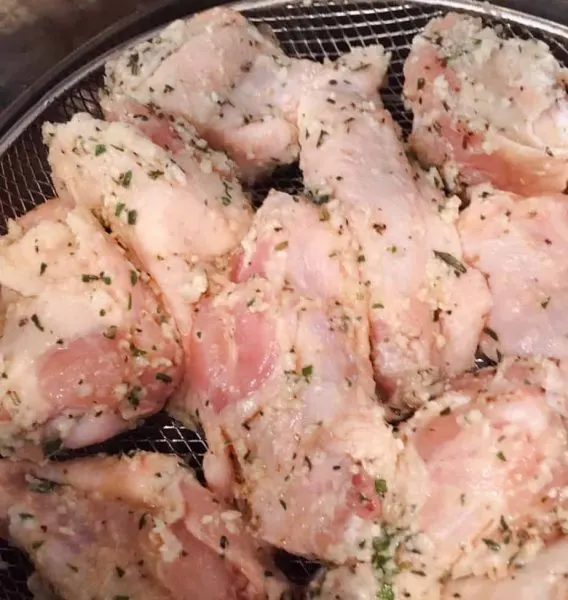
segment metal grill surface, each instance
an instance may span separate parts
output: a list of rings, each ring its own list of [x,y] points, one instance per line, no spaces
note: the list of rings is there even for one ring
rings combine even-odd
[[[488,24],[501,26],[505,36],[513,35],[544,40],[562,63],[568,65],[568,29],[527,15],[465,0],[366,1],[318,0],[304,2],[273,0],[250,1],[235,4],[255,25],[269,26],[288,55],[320,60],[326,57],[333,58],[356,46],[382,43],[392,54],[387,85],[383,94],[386,105],[392,112],[404,131],[408,131],[412,119],[404,109],[401,98],[402,80],[402,66],[413,38],[430,19],[453,9],[481,14]],[[97,98],[102,81],[102,60],[97,60],[69,78],[55,90],[51,98],[34,109],[0,143],[0,234],[5,231],[7,219],[19,216],[54,194],[41,133],[43,121],[65,121],[77,112],[86,111],[96,116],[102,116]],[[148,420],[143,426],[96,447],[65,455],[61,459],[103,452],[115,454],[136,449],[152,450],[182,456],[199,472],[206,446],[202,435],[182,427],[163,413]],[[33,569],[23,555],[0,540],[0,600],[25,600],[31,597],[25,582]],[[252,190],[255,202],[259,203],[272,186],[287,191],[297,191],[302,185],[299,170],[293,166],[278,170],[272,177]],[[312,564],[283,555],[280,561],[291,578],[302,580],[315,570]]]

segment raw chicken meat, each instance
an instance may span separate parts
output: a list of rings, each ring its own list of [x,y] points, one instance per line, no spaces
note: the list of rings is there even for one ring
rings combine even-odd
[[[564,419],[556,407],[566,405],[566,394],[557,365],[551,361],[513,358],[503,360],[496,371],[491,369],[465,375],[451,383],[444,394],[420,410],[400,431],[408,453],[416,453],[424,466],[415,498],[416,512],[410,523],[410,531],[418,534],[403,543],[402,560],[413,565],[399,577],[396,587],[402,591],[423,587],[425,599],[434,588],[433,581],[472,575],[506,576],[509,571],[530,561],[547,541],[562,532],[568,523],[564,490],[568,482],[568,466],[566,462],[568,438]],[[415,574],[423,571],[427,574],[426,578]]]
[[[490,299],[485,281],[480,273],[463,265],[460,241],[452,221],[457,213],[458,199],[447,201],[428,177],[410,166],[390,114],[380,106],[380,98],[367,102],[349,82],[326,81],[322,79],[315,83],[316,90],[306,93],[300,102],[301,166],[312,196],[318,203],[333,198],[341,202],[348,216],[350,228],[361,247],[359,261],[363,280],[368,287],[373,362],[377,381],[395,409],[402,404],[419,405],[429,397],[428,385],[442,377],[454,375],[472,366],[476,347]]]
[[[375,399],[367,329],[365,287],[359,283],[357,244],[352,242],[344,220],[332,205],[320,208],[305,200],[273,192],[256,215],[253,227],[234,258],[232,276],[238,283],[227,286],[222,293],[199,303],[194,324],[190,370],[191,392],[180,412],[190,410],[201,420],[210,446],[204,469],[209,485],[228,498],[234,494],[258,537],[291,552],[341,562],[357,557],[368,557],[376,520],[392,515],[398,503],[394,477],[399,448]],[[297,227],[297,218],[308,228]]]
[[[568,539],[565,538],[544,550],[536,558],[521,570],[516,571],[503,580],[493,581],[487,578],[469,578],[449,584],[444,591],[443,600],[477,600],[481,598],[485,600],[548,600],[563,600],[568,597],[568,565],[566,559],[568,551]]]
[[[177,164],[183,169],[190,171],[194,169],[195,161],[203,165],[204,171],[209,171],[209,162],[211,169],[226,179],[234,179],[238,174],[238,170],[235,164],[224,153],[212,151],[207,142],[198,136],[194,127],[185,119],[181,117],[168,117],[153,106],[149,107],[126,97],[120,99],[103,94],[100,100],[107,121],[118,121],[132,125],[153,142],[171,154]]]
[[[565,531],[568,516],[565,490],[568,483],[566,456],[568,437],[564,420],[554,407],[566,401],[566,391],[556,385],[560,375],[554,362],[506,358],[497,370],[489,369],[460,377],[449,384],[444,394],[421,409],[402,427],[400,435],[405,444],[403,464],[410,469],[403,475],[408,487],[406,497],[412,510],[394,526],[385,527],[373,541],[373,559],[356,567],[330,570],[314,586],[314,597],[361,600],[369,598],[410,598],[414,600],[439,600],[443,595],[443,582],[469,576],[507,578],[499,586],[512,585],[514,574],[526,564],[540,565],[550,551],[539,554],[543,547]],[[483,579],[449,584],[457,592],[480,585]],[[465,594],[463,599],[479,597]]]
[[[145,137],[136,126],[123,123],[105,123],[85,114],[77,114],[69,123],[45,126],[45,138],[50,147],[49,158],[56,187],[60,195],[94,210],[125,247],[129,249],[162,292],[168,309],[176,321],[184,337],[190,332],[192,305],[208,287],[208,277],[205,264],[222,256],[238,244],[250,225],[251,213],[250,205],[237,180],[224,178],[213,166],[215,158],[211,159],[205,149],[192,149],[183,143],[188,139],[178,139],[173,154]],[[172,136],[176,131],[169,130],[165,133]]]
[[[125,51],[106,64],[106,92],[109,97],[103,105],[111,117],[115,111],[111,108],[114,102],[122,103],[125,97],[154,108],[176,119],[183,117],[195,125],[199,134],[214,147],[225,150],[237,163],[246,179],[252,180],[281,164],[292,163],[298,156],[297,107],[300,93],[324,67],[313,61],[288,58],[272,38],[264,36],[239,13],[227,8],[215,8],[188,19],[174,22],[153,38]],[[340,59],[331,69],[343,68],[345,61],[349,70],[370,69],[381,63],[376,57],[385,55],[381,46],[357,49],[346,59]]]
[[[318,206],[304,197],[294,196],[272,190],[256,213],[251,228],[231,260],[231,279],[239,284],[256,275],[267,279],[279,288],[291,287],[304,296],[340,303],[353,311],[355,319],[362,323],[360,327],[362,354],[368,349],[368,329],[366,325],[367,311],[366,292],[360,281],[359,256],[359,245],[350,234],[349,225],[341,206],[336,200]]]
[[[565,318],[568,304],[568,266],[565,261],[568,251],[568,206],[564,195],[523,198],[507,192],[498,191],[487,185],[480,185],[468,190],[469,207],[461,213],[458,226],[463,245],[465,262],[485,273],[494,300],[482,345],[485,355],[496,361],[500,355],[543,356],[564,360],[568,359],[568,323]]]
[[[218,501],[196,481],[191,472],[175,457],[149,453],[139,453],[131,457],[92,458],[38,467],[29,463],[0,462],[0,527],[11,541],[30,555],[40,575],[63,600],[123,599],[158,600],[189,600],[195,598],[196,589],[203,600],[254,600],[283,598],[287,586],[272,564],[267,549],[244,532],[241,515]]]
[[[41,445],[48,454],[61,447],[74,448],[100,442],[123,430],[135,425],[138,420],[160,410],[181,380],[182,352],[175,327],[146,283],[140,280],[138,272],[89,212],[81,208],[72,209],[61,200],[53,199],[38,207],[16,222],[10,222],[8,234],[0,239],[0,269],[2,328],[0,343],[0,450],[4,453],[20,453],[29,450],[26,444]]]
[[[480,18],[452,13],[432,21],[414,40],[411,51],[404,68],[405,80],[404,92],[409,106],[415,114],[411,142],[421,160],[430,165],[443,166],[448,181],[453,185],[453,180],[469,184],[491,182],[498,188],[528,195],[564,192],[568,181],[568,99],[566,89],[566,72],[541,40],[503,39],[499,30],[483,26]]]

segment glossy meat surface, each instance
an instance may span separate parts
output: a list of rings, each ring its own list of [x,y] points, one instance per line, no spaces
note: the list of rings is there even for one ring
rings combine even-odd
[[[270,36],[265,36],[240,14],[228,8],[215,8],[183,21],[176,21],[151,40],[125,51],[106,65],[106,87],[111,99],[105,106],[121,101],[125,96],[154,107],[165,114],[187,119],[212,146],[226,151],[239,166],[245,179],[252,180],[281,164],[292,163],[298,156],[297,107],[301,92],[324,67],[317,62],[287,57]],[[357,68],[371,66],[377,56],[385,54],[380,46],[355,50],[349,60]],[[341,60],[330,69],[341,68]]]
[[[499,188],[527,195],[543,193],[564,192],[568,179],[568,101],[565,88],[566,72],[543,41],[506,38],[495,29],[483,26],[481,19],[472,16],[450,13],[444,17],[432,20],[414,40],[411,51],[404,68],[405,81],[404,94],[414,114],[412,145],[424,163],[443,167],[448,180],[470,184],[489,182]]]
[[[12,541],[30,555],[40,575],[63,600],[123,599],[178,600],[195,598],[195,591],[199,589],[199,597],[212,600],[227,599],[244,600],[279,599],[286,589],[264,548],[244,532],[241,515],[218,501],[196,481],[186,466],[175,457],[149,453],[139,453],[133,456],[82,459],[41,468],[27,463],[0,462],[0,525]]]
[[[29,444],[43,446],[48,453],[62,446],[73,448],[100,442],[136,424],[139,419],[159,411],[179,383],[182,373],[182,352],[175,328],[155,295],[139,277],[139,273],[90,213],[82,208],[70,209],[63,201],[54,199],[47,202],[10,225],[9,233],[0,240],[0,276],[2,307],[2,335],[0,339],[0,358],[2,365],[0,426],[2,451],[8,453],[26,453]]]
[[[325,200],[331,197],[341,203],[349,218],[349,226],[360,247],[360,269],[369,291],[372,355],[376,379],[393,406],[403,404],[420,405],[428,396],[427,386],[442,377],[460,373],[472,365],[477,342],[490,301],[485,281],[475,269],[467,269],[462,263],[462,249],[453,221],[457,211],[456,199],[446,201],[434,183],[410,165],[390,114],[380,106],[380,100],[368,101],[361,97],[355,86],[321,80],[316,91],[305,94],[300,104],[301,164],[305,179],[313,197]],[[461,300],[465,297],[470,299],[467,307]]]

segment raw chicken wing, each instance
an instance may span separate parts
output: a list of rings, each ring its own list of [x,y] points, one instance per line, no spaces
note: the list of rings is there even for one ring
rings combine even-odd
[[[304,199],[273,192],[256,215],[253,227],[234,256],[232,276],[238,283],[227,286],[222,293],[199,304],[194,324],[190,370],[191,392],[181,410],[189,410],[201,420],[210,446],[204,466],[208,483],[225,496],[236,496],[258,537],[292,552],[339,562],[369,555],[375,520],[391,514],[398,502],[393,479],[399,448],[375,399],[368,341],[366,287],[359,282],[358,245],[350,238],[345,219],[334,205],[318,207]],[[299,218],[306,228],[297,227]]]
[[[239,13],[227,8],[216,8],[199,14],[188,20],[174,22],[152,39],[129,49],[108,62],[106,69],[106,89],[110,99],[103,104],[107,109],[115,102],[122,102],[124,97],[131,98],[144,105],[154,107],[175,118],[183,117],[195,125],[199,134],[214,147],[225,150],[237,163],[246,179],[254,179],[279,164],[293,162],[298,156],[297,107],[301,91],[323,67],[313,61],[288,58],[272,38],[264,36]],[[376,56],[385,54],[380,45],[367,49],[356,49],[348,60],[357,69],[370,69],[377,63]],[[341,67],[341,59],[334,68]]]
[[[499,355],[542,356],[564,360],[568,359],[568,322],[565,315],[568,301],[568,208],[564,195],[523,198],[507,192],[500,192],[487,185],[480,185],[468,190],[469,206],[460,216],[458,227],[464,250],[464,261],[486,275],[493,298],[493,306],[488,319],[482,345],[485,355],[496,361]]]
[[[564,533],[567,523],[566,486],[568,482],[568,465],[566,461],[568,438],[564,420],[555,407],[566,400],[566,391],[556,385],[560,375],[554,362],[507,358],[498,368],[465,375],[448,384],[445,393],[423,407],[401,429],[400,435],[405,444],[404,456],[400,457],[399,477],[403,477],[407,487],[405,495],[410,509],[398,523],[385,526],[372,542],[373,552],[371,560],[355,566],[329,570],[313,585],[314,597],[347,600],[364,600],[374,598],[409,598],[413,600],[438,600],[452,597],[477,600],[493,589],[484,577],[504,580],[494,588],[504,592],[517,581],[524,586],[530,578],[516,575],[532,568],[544,569],[551,551],[542,549]],[[456,593],[480,586],[481,595],[450,596],[442,590],[447,581],[452,581],[448,588]],[[557,568],[553,563],[550,580],[544,586],[565,585],[553,572]],[[509,596],[494,596],[504,600]]]
[[[28,463],[0,462],[0,527],[11,541],[30,555],[41,577],[62,600],[189,600],[196,597],[196,589],[203,600],[248,600],[281,599],[287,587],[270,561],[268,550],[244,532],[241,515],[218,501],[196,481],[191,472],[175,457],[149,453],[140,453],[130,457],[91,458],[38,467]]]
[[[62,200],[51,200],[9,225],[9,233],[0,240],[0,274],[2,313],[2,335],[0,339],[0,445],[3,453],[23,452],[27,443],[42,445],[48,454],[62,446],[73,448],[100,442],[135,424],[139,419],[159,411],[181,380],[182,352],[174,325],[136,269],[88,211],[82,208],[70,209]]]
[[[307,185],[313,198],[320,203],[332,198],[341,202],[348,216],[350,228],[361,247],[359,262],[363,281],[369,290],[369,308],[371,324],[372,356],[377,380],[395,409],[402,404],[419,405],[430,396],[426,386],[442,377],[462,372],[473,364],[475,350],[490,300],[485,281],[478,271],[463,266],[461,245],[452,221],[457,213],[457,198],[444,203],[441,193],[427,177],[412,168],[407,159],[390,114],[380,107],[380,100],[365,101],[350,82],[320,81],[316,85],[317,90],[305,94],[300,104],[301,165]]]
[[[425,164],[441,166],[451,186],[457,177],[459,182],[468,184],[491,182],[498,188],[528,195],[532,194],[564,192],[568,181],[568,99],[566,91],[566,73],[543,41],[515,39],[503,39],[496,29],[483,26],[480,18],[452,13],[442,18],[435,19],[415,38],[404,68],[405,80],[404,92],[409,106],[415,114],[411,144]]]
[[[61,195],[90,208],[108,225],[124,246],[131,250],[140,264],[160,288],[167,306],[184,336],[191,330],[191,306],[208,287],[208,279],[204,263],[222,256],[238,244],[250,224],[251,208],[236,179],[227,179],[215,170],[205,151],[197,149],[192,157],[190,147],[177,148],[174,154],[155,144],[131,124],[101,122],[86,114],[77,114],[69,123],[45,126],[45,137],[50,147],[49,158],[56,187]],[[179,152],[183,152],[183,161],[176,162]]]
[[[408,484],[415,487],[416,512],[408,527],[413,534],[401,544],[398,560],[412,565],[397,578],[396,586],[401,592],[414,590],[413,598],[429,598],[438,581],[473,575],[504,577],[533,559],[547,541],[553,539],[565,529],[567,522],[565,487],[568,483],[568,436],[564,419],[556,407],[566,405],[566,394],[558,367],[553,361],[510,358],[504,360],[496,370],[489,369],[463,376],[450,383],[444,394],[421,409],[401,430],[407,453],[419,458],[423,465],[422,475]],[[422,596],[416,594],[416,589],[422,589]],[[417,574],[425,571],[427,578]]]

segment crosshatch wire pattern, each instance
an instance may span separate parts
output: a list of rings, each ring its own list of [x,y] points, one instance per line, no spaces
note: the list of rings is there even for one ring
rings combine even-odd
[[[309,3],[259,2],[243,12],[256,25],[270,26],[288,55],[320,60],[326,57],[333,58],[355,46],[382,43],[393,55],[383,96],[387,107],[391,110],[404,131],[408,131],[411,121],[403,106],[400,96],[402,85],[402,67],[412,39],[430,19],[448,11],[441,0],[438,5],[418,1],[402,2],[384,0],[371,2],[332,0],[315,0]],[[94,69],[42,111],[0,158],[0,229],[4,232],[7,219],[16,217],[54,195],[40,127],[46,120],[65,121],[77,112],[86,111],[96,116],[102,116],[97,98],[102,79],[102,69]],[[152,418],[135,431],[126,433],[100,446],[74,453],[82,456],[102,451],[114,454],[139,449],[178,454],[186,459],[198,472],[206,447],[202,435],[185,428],[161,413]],[[31,598],[25,582],[32,568],[23,555],[0,540],[0,600],[23,600]],[[537,38],[547,42],[561,63],[568,64],[568,36],[550,34],[536,27],[526,27],[496,16],[497,11],[493,9],[492,16],[485,16],[488,23],[501,26],[505,35]],[[272,178],[252,190],[255,202],[259,204],[270,187],[294,192],[301,188],[301,176],[296,166],[279,169]],[[315,570],[307,562],[284,557],[282,563],[292,578],[300,579]]]

